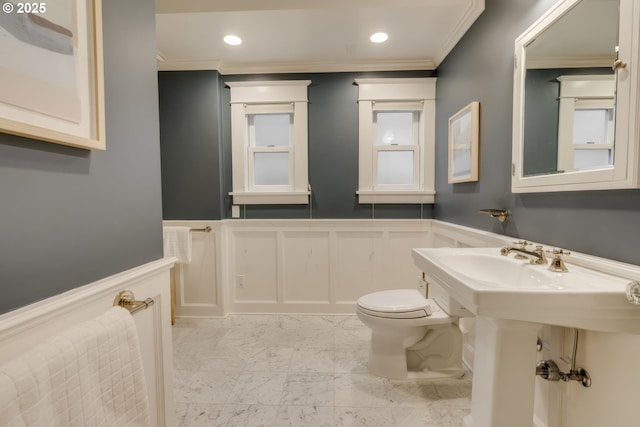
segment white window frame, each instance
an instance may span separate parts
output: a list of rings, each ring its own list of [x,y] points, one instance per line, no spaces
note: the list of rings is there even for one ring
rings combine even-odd
[[[378,79],[356,79],[355,82],[359,87],[359,182],[357,194],[359,203],[366,204],[386,203],[411,204],[434,203],[435,195],[435,90],[436,78],[382,78]],[[377,131],[374,116],[377,111],[414,111],[419,120],[413,120],[417,127],[414,137],[418,137],[417,146],[376,146]],[[414,163],[414,172],[416,179],[413,185],[401,185],[385,186],[377,184],[377,164],[378,152],[384,150],[395,150],[404,151],[415,148]]]
[[[234,204],[308,204],[310,192],[308,182],[308,107],[307,88],[311,80],[296,80],[294,81],[265,81],[225,82],[231,88],[232,186],[231,196]],[[287,147],[255,147],[251,117],[261,114],[275,114],[284,113],[291,114],[291,145]],[[289,152],[289,185],[278,186],[254,185],[254,166],[253,155],[257,152],[285,152]]]

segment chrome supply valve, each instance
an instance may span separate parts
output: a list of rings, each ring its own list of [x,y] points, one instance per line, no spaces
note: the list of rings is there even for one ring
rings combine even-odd
[[[567,373],[561,372],[556,363],[552,360],[541,360],[536,365],[536,375],[539,376],[548,381],[564,381],[562,382],[576,381],[580,382],[583,386],[587,388],[591,386],[591,379],[587,371],[582,368],[572,369]]]
[[[591,387],[592,382],[590,376],[586,370],[582,368],[576,368],[575,364],[576,360],[578,341],[578,329],[574,329],[574,340],[572,358],[570,370],[568,373],[561,372],[556,363],[552,360],[540,360],[536,365],[535,374],[549,381],[558,381],[562,380],[563,382],[576,381],[580,382],[585,388]]]
[[[570,255],[571,252],[561,249],[555,248],[552,250],[546,252],[553,256],[553,259],[551,261],[548,270],[555,272],[568,272],[567,268],[562,257],[565,255]]]
[[[551,381],[559,381],[561,378],[561,373],[559,368],[556,363],[552,360],[540,360],[536,365],[536,375],[541,377],[546,380]]]

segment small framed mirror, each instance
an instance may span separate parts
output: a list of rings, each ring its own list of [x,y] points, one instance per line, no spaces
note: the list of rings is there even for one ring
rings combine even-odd
[[[448,159],[448,183],[456,183],[469,182],[478,180],[478,156],[479,134],[479,102],[472,102],[452,116],[449,120]]]

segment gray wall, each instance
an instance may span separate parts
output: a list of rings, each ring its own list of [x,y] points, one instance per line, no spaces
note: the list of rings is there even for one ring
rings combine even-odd
[[[218,76],[216,72],[159,72],[163,182],[163,214],[165,219],[210,219],[231,218],[231,199],[228,195],[232,188],[231,171],[231,146],[230,89],[223,84],[227,81],[283,79],[313,81],[308,90],[309,102],[309,178],[312,189],[311,205],[249,205],[242,207],[241,216],[247,218],[432,218],[432,205],[359,205],[356,196],[358,173],[358,89],[353,80],[362,77],[415,77],[434,76],[434,71],[383,73],[339,73]]]
[[[153,0],[110,0],[103,3],[107,151],[93,152],[1,134],[0,143],[0,313],[16,308],[162,257],[160,165],[156,66],[155,61],[155,12]]]
[[[195,220],[200,219],[221,219],[223,202],[222,196],[220,142],[221,138],[220,115],[220,75],[215,71],[186,71],[182,72],[159,72],[159,94],[162,173],[163,215],[165,219]]]
[[[510,190],[511,162],[512,100],[514,39],[550,7],[554,4],[555,0],[486,0],[486,10],[438,69],[436,138],[437,142],[436,199],[435,218],[516,237],[544,242],[556,246],[640,265],[640,251],[635,249],[640,237],[640,190],[590,191],[585,192],[534,194],[512,194]],[[447,185],[447,119],[470,101],[479,101],[481,106],[481,122],[479,183]],[[477,212],[482,208],[505,208],[511,211],[512,218],[503,225]]]

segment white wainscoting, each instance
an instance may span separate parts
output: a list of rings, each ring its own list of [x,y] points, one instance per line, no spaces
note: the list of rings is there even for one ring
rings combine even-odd
[[[163,225],[185,226],[192,228],[192,262],[188,264],[176,264],[171,272],[174,291],[176,317],[206,317],[221,316],[225,314],[223,301],[225,288],[222,278],[222,265],[226,259],[227,247],[224,242],[223,221],[165,221]],[[211,231],[195,231],[204,229],[209,226]]]
[[[430,221],[376,220],[298,220],[282,221],[242,220],[224,222],[229,256],[224,264],[227,268],[225,282],[229,297],[228,313],[353,313],[356,299],[362,295],[378,290],[402,288],[417,288],[421,273],[411,259],[411,248],[430,246]]]
[[[137,300],[152,298],[155,302],[150,307],[133,314],[139,338],[149,398],[152,426],[174,426],[173,389],[173,367],[170,310],[169,272],[176,258],[155,261],[35,303],[25,307],[0,315],[0,363],[13,359],[36,345],[45,338],[70,328],[81,322],[88,320],[110,309],[118,292],[125,289],[133,291]]]
[[[418,287],[421,275],[411,258],[411,249],[415,247],[460,247],[499,246],[512,239],[486,232],[432,220],[365,220],[234,220],[212,221],[165,221],[165,225],[188,226],[195,230],[211,226],[211,232],[192,232],[193,246],[193,260],[189,265],[177,264],[172,273],[175,285],[176,317],[212,317],[235,313],[353,313],[355,300],[360,296],[376,290]],[[473,338],[473,319],[462,321],[461,326],[469,343]],[[472,365],[472,344],[464,346],[468,365]]]

